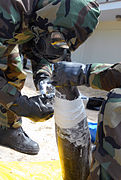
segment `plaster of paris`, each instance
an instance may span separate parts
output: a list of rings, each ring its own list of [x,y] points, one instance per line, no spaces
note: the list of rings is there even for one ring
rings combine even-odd
[[[54,109],[54,113],[55,123],[61,128],[76,128],[77,125],[78,127],[78,123],[82,121],[82,120],[86,118],[86,115],[84,105],[82,100],[80,96],[77,99],[69,101],[70,100],[63,99],[56,97],[55,96]]]
[[[55,123],[60,127],[58,131],[58,137],[59,135],[62,139],[66,139],[71,143],[73,143],[75,147],[81,146],[83,147],[87,145],[87,139],[89,135],[89,131],[87,121],[86,115],[83,102],[80,96],[76,99],[71,101],[65,99],[61,99],[57,97],[55,97],[55,101],[54,105],[55,111]]]
[[[58,133],[58,135],[60,138],[68,140],[71,144],[72,142],[75,147],[81,146],[82,147],[86,147],[88,145],[88,141],[87,140],[89,136],[89,131],[87,123],[86,118],[84,120],[77,124],[78,125],[73,128],[68,129],[70,128],[65,129],[67,128],[63,129],[64,128],[59,129],[57,133]]]

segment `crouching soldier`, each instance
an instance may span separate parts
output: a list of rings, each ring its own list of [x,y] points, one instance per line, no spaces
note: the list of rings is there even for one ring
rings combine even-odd
[[[17,150],[18,151],[29,154],[37,154],[39,150],[38,144],[32,141],[26,134],[21,127],[21,116],[27,117],[36,122],[41,121],[47,120],[52,116],[53,112],[53,108],[42,103],[40,96],[36,96],[28,98],[27,96],[22,96],[20,92],[23,86],[25,78],[24,74],[22,71],[22,66],[20,57],[17,45],[23,44],[28,44],[32,53],[35,57],[34,60],[37,59],[36,63],[38,63],[38,60],[43,58],[49,61],[54,63],[63,60],[67,55],[68,51],[73,51],[88,38],[95,28],[98,21],[99,12],[98,5],[95,1],[91,1],[73,0],[69,1],[65,0],[52,0],[48,1],[44,0],[29,0],[27,1],[23,0],[17,1],[19,0],[8,0],[6,5],[6,1],[2,0],[0,2],[0,73],[0,102],[1,106],[0,115],[0,145],[4,145]],[[39,73],[38,77],[42,78],[41,73]],[[25,54],[30,54],[27,50]]]

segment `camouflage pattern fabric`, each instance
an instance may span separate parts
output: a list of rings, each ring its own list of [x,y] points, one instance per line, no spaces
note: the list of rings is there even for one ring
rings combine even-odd
[[[36,10],[36,18],[39,29],[38,30],[39,32],[43,32],[45,30],[49,32],[55,31],[58,30],[63,33],[66,39],[71,51],[77,49],[89,36],[92,33],[96,26],[98,22],[98,18],[100,14],[99,7],[99,6],[96,1],[92,0],[51,0],[45,1],[43,0],[41,7],[37,12]],[[32,23],[34,32],[35,32],[34,27],[35,26],[33,22]]]
[[[1,105],[0,106],[0,126],[3,128],[7,128],[12,127],[17,128],[21,126],[22,122],[23,121],[20,121],[19,117],[14,113],[8,110]]]
[[[50,64],[46,59],[42,58],[37,61],[37,58],[35,62],[35,60],[31,60],[32,65],[33,77],[34,84],[36,88],[37,92],[39,90],[37,86],[38,83],[41,79],[41,74],[44,74],[46,79],[46,77],[50,77],[52,73],[51,65]]]
[[[4,55],[9,53],[9,49],[15,44],[22,44],[27,42],[31,40],[35,36],[39,35],[44,32],[51,32],[57,30],[63,31],[66,37],[67,35],[67,40],[70,48],[74,50],[83,42],[85,41],[95,28],[98,22],[98,18],[100,13],[98,5],[96,1],[90,0],[84,0],[86,1],[78,0],[27,0],[29,1],[21,0],[8,0],[6,5],[6,1],[2,0],[0,2],[0,22],[1,20],[0,27],[0,58]]]
[[[21,58],[20,58],[18,45],[16,45],[8,57],[7,66],[7,68],[3,71],[6,78],[9,84],[8,85],[13,86],[19,90],[19,91],[23,88],[26,77],[26,73],[23,71],[23,67]],[[0,125],[3,127],[12,127],[16,128],[20,127],[22,122],[20,118],[14,113],[10,111],[1,105],[0,106]],[[34,82],[37,81],[37,77],[40,72],[43,73],[47,74],[49,77],[51,73],[50,65],[47,60],[43,59],[43,61],[39,59],[39,61],[38,62],[36,58],[35,60],[30,60],[32,61],[32,65],[33,75]],[[14,91],[10,88],[9,89],[10,91]],[[35,84],[36,86],[36,83]]]
[[[21,58],[20,58],[18,46],[16,45],[8,57],[7,62],[8,63],[4,64],[5,70],[2,69],[6,79],[7,79],[9,88],[8,86],[7,88],[6,86],[6,90],[8,89],[10,89],[6,92],[14,94],[13,93],[13,89],[14,88],[19,90],[21,90],[23,88],[26,77],[26,73],[23,71]],[[22,122],[21,123],[20,117],[19,117],[14,113],[7,109],[1,105],[0,106],[0,124],[3,128],[6,127],[8,127],[7,128],[12,126],[12,127],[16,128],[20,127]],[[12,86],[13,88],[12,88],[9,87]],[[1,63],[1,58],[0,61]],[[6,68],[5,66],[6,64]]]
[[[70,50],[74,50],[88,38],[95,28],[98,22],[98,18],[100,13],[98,5],[95,0],[34,0],[7,0],[7,4],[5,0],[1,0],[0,3],[0,68],[5,74],[10,86],[9,90],[13,93],[11,86],[13,86],[13,89],[17,89],[21,90],[24,84],[26,76],[22,69],[21,61],[17,45],[26,44],[35,38],[39,38],[43,33],[43,32],[50,33],[58,30],[63,33],[70,48]],[[36,79],[37,75],[42,72],[50,73],[50,68],[48,63],[47,65],[47,60],[45,59],[38,60],[30,51],[26,51],[25,54],[31,54],[32,65],[34,73],[34,79]],[[14,125],[18,121],[18,117],[7,110],[0,110],[1,115],[0,116],[0,125],[6,126],[6,127],[10,124]],[[1,106],[1,109],[6,109]]]
[[[32,51],[31,45],[31,41],[28,42],[20,46],[18,47],[20,47],[20,51],[22,55],[26,58],[30,59],[31,61],[33,76],[34,84],[36,88],[36,90],[38,90],[37,85],[37,84],[40,79],[39,80],[40,74],[43,74],[47,76],[51,76],[52,72],[51,68],[51,64],[48,61],[48,60],[42,57],[39,58],[35,56],[33,52]]]
[[[120,134],[121,124],[121,75],[121,64],[119,63],[113,65],[105,64],[92,64],[91,69],[90,76],[89,78],[91,87],[98,89],[109,90],[111,91],[107,94],[107,98],[104,102],[100,111],[98,119],[98,123],[97,134],[95,143],[96,145],[96,149],[93,153],[93,159],[91,167],[90,174],[88,178],[88,180],[117,180],[121,179],[121,138]]]
[[[8,57],[7,66],[6,70],[4,72],[9,84],[13,85],[14,86],[20,90],[23,88],[26,77],[26,73],[23,71],[23,67],[21,57],[20,57],[18,45],[16,45]]]
[[[121,87],[121,63],[117,63],[113,65],[111,64],[95,64],[95,63],[91,65],[91,67],[89,79],[89,83],[92,88],[96,89],[100,89],[104,90],[109,91],[114,88],[118,88]]]

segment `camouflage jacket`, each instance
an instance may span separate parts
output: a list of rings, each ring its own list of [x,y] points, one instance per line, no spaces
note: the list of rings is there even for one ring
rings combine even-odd
[[[120,142],[121,136],[121,132],[120,134],[121,128],[121,77],[121,63],[118,63],[114,64],[92,64],[91,66],[89,78],[90,87],[103,90],[110,91],[108,94],[106,99],[103,103],[98,116],[98,125],[96,139],[95,143],[96,145],[96,149],[93,153],[93,160],[90,173],[88,180],[94,180],[92,179],[99,180],[108,179],[113,180],[111,179],[117,180],[121,179],[121,140]]]
[[[5,60],[5,56],[7,56],[13,48],[15,44],[22,44],[27,42],[31,40],[34,36],[42,33],[45,31],[50,32],[54,30],[59,30],[65,34],[69,46],[71,50],[75,50],[79,45],[85,41],[95,28],[98,22],[98,17],[100,13],[98,5],[96,1],[94,0],[50,0],[7,0],[7,4],[5,0],[1,0],[0,3],[0,55],[1,59]]]
[[[91,87],[95,89],[99,89],[107,91],[109,91],[115,88],[120,88],[121,86],[121,63],[111,64],[103,64],[95,63],[91,65],[90,73],[89,78],[89,83]]]

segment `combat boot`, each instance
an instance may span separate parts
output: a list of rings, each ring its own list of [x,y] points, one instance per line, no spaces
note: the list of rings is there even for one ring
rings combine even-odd
[[[13,149],[19,152],[27,154],[34,155],[38,154],[39,150],[39,146],[36,142],[29,138],[29,136],[23,131],[22,127],[16,128],[7,128],[7,129],[0,127],[0,145],[8,147]]]

